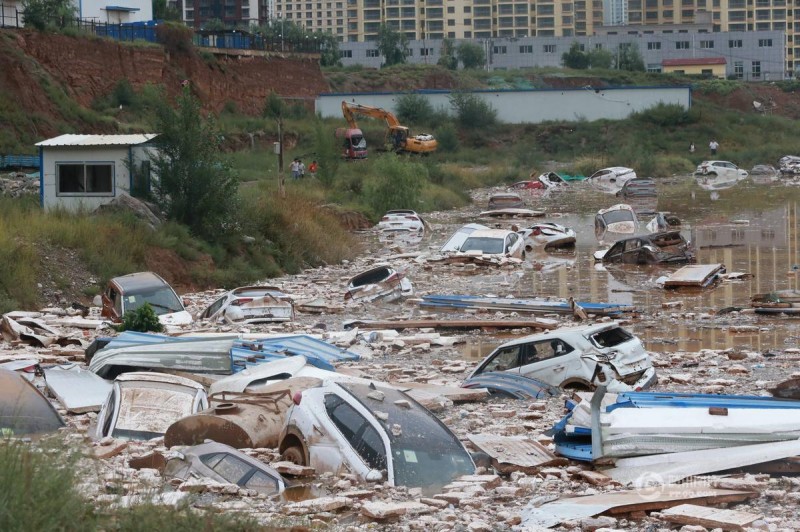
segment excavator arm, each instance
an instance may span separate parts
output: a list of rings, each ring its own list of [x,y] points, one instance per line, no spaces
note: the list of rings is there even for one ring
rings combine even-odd
[[[394,114],[382,108],[373,107],[360,104],[343,101],[342,106],[343,115],[348,124],[352,128],[356,128],[355,116],[358,115],[384,120],[390,129],[401,125]]]

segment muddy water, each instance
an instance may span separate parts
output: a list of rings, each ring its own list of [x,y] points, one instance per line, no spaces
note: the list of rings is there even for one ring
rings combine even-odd
[[[596,250],[607,247],[614,239],[599,241],[594,231],[594,217],[597,210],[620,202],[616,197],[597,192],[580,183],[546,196],[526,196],[529,208],[546,210],[549,215],[543,219],[572,227],[578,234],[577,245],[572,253],[530,253],[523,267],[510,270],[483,270],[473,275],[465,276],[435,268],[410,272],[419,293],[435,293],[573,297],[577,300],[598,301],[632,304],[638,307],[643,318],[632,326],[652,351],[697,351],[704,348],[722,349],[736,347],[760,351],[794,346],[800,331],[800,320],[740,315],[710,316],[727,307],[747,307],[751,295],[763,292],[800,287],[800,222],[798,218],[800,188],[777,183],[757,184],[749,180],[729,189],[710,192],[700,188],[690,176],[659,180],[657,210],[674,213],[682,220],[681,233],[695,244],[698,263],[724,263],[729,272],[750,272],[752,278],[737,282],[725,282],[712,289],[666,291],[656,285],[657,279],[674,271],[681,266],[637,266],[631,265],[597,266],[592,256]],[[476,193],[475,204],[465,209],[431,215],[432,229],[421,243],[405,243],[404,249],[435,250],[456,229],[466,222],[476,221],[489,192]],[[488,339],[483,344],[467,346],[466,358],[478,358],[502,339]],[[759,326],[757,331],[731,332],[730,325]],[[683,302],[679,309],[662,309],[662,302]],[[640,219],[640,232],[646,232],[644,226],[653,216],[644,214]],[[502,221],[500,226],[510,226],[512,222]]]

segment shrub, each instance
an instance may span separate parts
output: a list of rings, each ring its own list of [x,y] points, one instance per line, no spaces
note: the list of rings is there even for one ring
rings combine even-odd
[[[457,58],[462,64],[465,69],[476,69],[482,67],[486,61],[485,53],[482,46],[478,44],[470,42],[463,42],[457,46],[456,54]]]
[[[365,194],[367,202],[374,212],[379,215],[391,209],[417,209],[421,193],[428,176],[428,172],[424,165],[405,158],[389,154],[379,157],[374,165],[374,171],[375,177],[367,183]]]
[[[181,23],[168,21],[157,24],[156,31],[156,35],[158,42],[162,44],[168,51],[186,54],[190,54],[194,52],[193,41],[193,30]]]
[[[130,82],[126,79],[122,79],[117,82],[111,94],[111,103],[114,107],[123,106],[127,107],[133,105],[136,100],[136,95]]]
[[[407,93],[398,97],[395,108],[397,116],[401,123],[406,124],[431,124],[434,113],[434,109],[426,97],[422,95],[411,93]]]
[[[661,127],[680,126],[692,123],[694,118],[688,111],[678,104],[669,104],[659,103],[659,104],[639,112],[633,114],[631,118],[637,121],[647,124],[652,124]]]
[[[495,125],[497,121],[497,111],[486,101],[475,94],[463,92],[452,92],[449,97],[450,103],[456,114],[456,118],[460,126],[466,128],[471,129],[486,128]]]
[[[435,130],[435,135],[438,145],[438,150],[445,152],[454,152],[458,150],[459,142],[458,134],[456,128],[450,123],[446,123]]]
[[[145,302],[142,306],[136,309],[129,311],[124,314],[122,323],[116,328],[120,332],[124,331],[147,332],[162,332],[164,328],[154,310],[149,303]]]

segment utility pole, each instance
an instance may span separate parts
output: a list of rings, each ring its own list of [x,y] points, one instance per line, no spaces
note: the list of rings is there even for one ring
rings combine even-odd
[[[286,198],[285,183],[283,145],[283,118],[281,115],[278,119],[278,166],[279,188],[279,194],[282,198]]]

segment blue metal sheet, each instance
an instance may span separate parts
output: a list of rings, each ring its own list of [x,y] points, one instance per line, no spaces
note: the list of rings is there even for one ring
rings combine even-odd
[[[619,394],[616,403],[606,407],[606,412],[610,412],[618,408],[702,408],[714,407],[735,408],[766,409],[800,409],[800,401],[759,396],[699,394],[681,393],[629,392]]]
[[[496,298],[468,295],[434,295],[423,296],[422,306],[439,307],[468,308],[485,304],[491,306],[515,306],[557,312],[572,312],[569,302],[565,300],[555,300],[540,298],[521,299],[505,298]],[[587,311],[594,313],[616,314],[635,310],[633,306],[608,303],[599,303],[579,301],[574,303]]]
[[[542,399],[555,396],[560,393],[558,389],[540,381],[519,375],[501,372],[486,372],[478,375],[464,381],[461,387],[468,388],[486,388],[492,392],[505,394],[513,397],[517,399]]]

